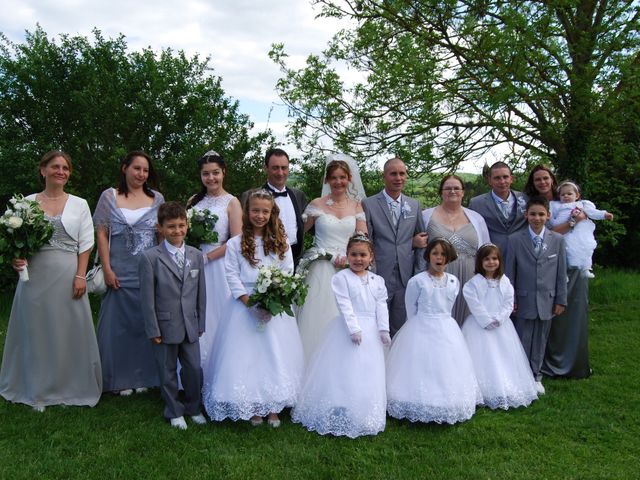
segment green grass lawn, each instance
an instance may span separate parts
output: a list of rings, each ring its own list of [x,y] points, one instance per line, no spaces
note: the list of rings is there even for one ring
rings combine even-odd
[[[481,409],[469,422],[453,426],[428,425],[388,420],[386,431],[375,437],[352,440],[319,436],[291,423],[286,415],[281,429],[253,428],[246,422],[229,422],[192,426],[186,431],[172,430],[162,418],[162,405],[158,391],[126,398],[105,395],[96,408],[51,407],[39,414],[28,407],[0,400],[0,479],[71,478],[321,478],[382,478],[563,479],[640,478],[640,318],[640,274],[600,270],[591,282],[591,357],[594,376],[582,381],[545,380],[547,394],[528,408],[504,412]],[[0,342],[3,346],[11,294],[0,298]]]

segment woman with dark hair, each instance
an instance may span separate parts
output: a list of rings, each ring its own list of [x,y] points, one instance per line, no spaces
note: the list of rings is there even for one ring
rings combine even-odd
[[[545,352],[545,358],[541,370],[544,375],[554,377],[587,378],[591,373],[588,356],[588,278],[582,275],[580,269],[569,266],[567,270],[568,286],[566,311],[553,319]],[[524,190],[528,196],[541,195],[549,201],[559,201],[558,183],[550,167],[540,163],[531,170]],[[589,219],[582,211],[576,217],[570,216],[567,221],[557,222],[551,226],[553,222],[546,224],[554,231],[564,235],[570,233],[576,224]]]
[[[89,206],[84,199],[66,193],[64,189],[72,172],[71,159],[65,152],[51,151],[44,155],[39,166],[40,177],[44,184],[44,191],[26,197],[39,203],[46,217],[54,225],[54,233],[49,242],[28,260],[29,280],[17,284],[7,331],[0,378],[0,395],[9,401],[26,404],[41,412],[49,405],[96,405],[102,392],[102,381],[98,348],[86,288],[86,271],[94,240]],[[27,264],[27,259],[13,259],[13,268],[20,272]]]
[[[558,199],[557,188],[558,184],[555,176],[550,167],[544,164],[537,164],[530,172],[524,188],[524,193],[529,197],[538,196],[536,195],[542,196],[549,201],[556,200]]]
[[[232,299],[226,278],[224,261],[227,239],[240,234],[242,230],[242,208],[239,200],[224,189],[223,184],[226,173],[226,164],[222,156],[214,151],[208,151],[197,162],[199,169],[202,186],[201,191],[191,197],[187,203],[187,209],[207,210],[218,217],[214,229],[218,235],[216,244],[203,244],[198,247],[202,250],[205,264],[205,281],[207,294],[206,311],[206,327],[205,332],[200,338],[201,362],[203,369],[208,365],[206,361],[210,352],[215,332],[228,304]]]
[[[427,209],[422,212],[425,227],[429,238],[444,238],[453,244],[458,254],[458,258],[447,265],[446,272],[453,274],[463,286],[475,273],[475,261],[477,248],[490,241],[489,233],[484,218],[476,212],[461,206],[464,195],[464,182],[458,175],[447,175],[441,180],[438,191],[442,200],[439,206]],[[470,313],[463,295],[458,295],[454,305],[452,315],[460,326]]]
[[[155,185],[156,177],[150,157],[142,151],[131,151],[121,160],[118,187],[106,189],[101,195],[93,217],[97,238],[98,250],[103,269],[107,291],[102,300],[97,331],[102,363],[103,381],[103,390],[129,396],[134,390],[140,394],[150,387],[159,386],[159,381],[151,344],[145,332],[140,307],[140,298],[138,274],[138,261],[143,251],[157,244],[156,229],[158,207],[164,202],[163,196],[149,186]]]

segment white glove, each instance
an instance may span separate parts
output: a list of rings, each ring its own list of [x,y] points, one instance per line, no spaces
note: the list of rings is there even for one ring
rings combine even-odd
[[[360,345],[362,340],[362,336],[361,332],[356,332],[352,334],[351,335],[351,341],[356,345]]]
[[[259,305],[255,305],[250,308],[251,312],[254,317],[258,322],[266,324],[271,320],[272,316],[270,312],[262,307],[258,306]]]
[[[379,334],[380,339],[383,345],[385,346],[389,346],[391,343],[391,339],[390,335],[388,331],[380,331]]]

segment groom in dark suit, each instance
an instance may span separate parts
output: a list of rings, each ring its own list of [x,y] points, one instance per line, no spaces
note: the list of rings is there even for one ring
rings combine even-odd
[[[267,176],[267,182],[261,187],[271,191],[280,210],[280,218],[284,226],[296,266],[302,254],[304,247],[304,223],[302,219],[302,215],[307,204],[305,194],[300,190],[286,186],[289,173],[289,156],[282,148],[272,148],[265,153],[265,164],[264,168]],[[243,206],[249,192],[244,192],[241,199]]]
[[[387,290],[390,322],[390,332],[393,337],[406,320],[406,310],[404,300],[406,284],[418,268],[420,256],[415,251],[426,247],[427,237],[418,200],[405,196],[402,192],[407,179],[407,170],[403,161],[398,158],[392,158],[385,163],[383,173],[384,189],[379,193],[363,200],[362,204],[367,220],[368,233],[374,245],[376,273],[384,278]]]

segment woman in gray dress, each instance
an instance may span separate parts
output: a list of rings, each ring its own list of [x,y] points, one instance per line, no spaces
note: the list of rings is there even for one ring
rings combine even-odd
[[[155,183],[156,178],[150,158],[145,152],[131,151],[121,162],[118,189],[109,188],[101,194],[93,219],[96,230],[98,249],[103,269],[107,291],[102,301],[97,332],[102,364],[103,390],[126,395],[145,392],[148,388],[160,385],[150,340],[146,336],[139,305],[140,301],[138,273],[138,261],[143,251],[157,244],[156,232],[157,210],[164,200],[162,195],[149,187],[149,183]]]
[[[84,199],[65,193],[64,189],[72,170],[70,156],[58,150],[46,153],[40,163],[40,175],[45,185],[44,191],[26,198],[38,201],[46,216],[54,224],[54,233],[48,244],[28,260],[29,280],[18,282],[11,311],[0,373],[0,393],[6,400],[26,404],[41,412],[49,405],[96,405],[102,392],[102,383],[99,352],[86,290],[86,269],[94,241],[90,210]],[[13,266],[16,271],[23,269],[28,259],[14,259]]]
[[[544,375],[551,377],[586,378],[591,374],[588,343],[588,327],[589,321],[588,302],[589,290],[587,277],[581,275],[581,269],[569,265],[567,269],[568,285],[567,307],[564,313],[554,318],[552,322],[545,353],[545,358],[541,370]],[[524,191],[530,196],[537,195],[543,196],[549,201],[558,199],[557,182],[552,170],[544,164],[539,164],[532,168]],[[564,235],[574,228],[567,222],[555,226],[553,230]],[[587,219],[586,215],[582,213],[574,219],[576,223]]]
[[[444,238],[453,244],[459,257],[454,261],[447,264],[446,272],[455,275],[460,282],[461,288],[475,273],[475,260],[476,252],[480,246],[490,241],[488,230],[485,222],[481,215],[462,206],[462,200],[464,196],[464,182],[458,175],[447,175],[442,180],[439,187],[439,193],[442,200],[439,206],[427,209],[422,212],[424,223],[429,239]],[[463,296],[459,294],[454,304],[452,315],[460,326],[470,313]]]

